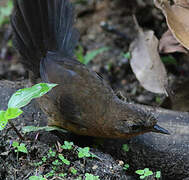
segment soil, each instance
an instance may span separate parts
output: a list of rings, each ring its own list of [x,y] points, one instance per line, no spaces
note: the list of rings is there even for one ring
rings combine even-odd
[[[129,140],[108,140],[77,136],[70,133],[62,133],[55,131],[48,132],[44,131],[40,131],[23,134],[24,138],[23,142],[28,149],[28,153],[19,152],[15,152],[15,148],[12,145],[13,141],[21,142],[9,124],[1,133],[0,140],[0,180],[20,180],[27,179],[33,175],[44,175],[53,171],[55,172],[47,179],[85,179],[86,173],[95,175],[104,180],[120,180],[139,179],[139,176],[134,173],[135,169],[135,164],[130,164],[133,170],[124,170],[124,165],[129,154],[124,152],[121,145],[129,143]],[[136,37],[136,29],[133,21],[132,14],[135,14],[141,27],[145,29],[153,29],[158,39],[167,28],[164,17],[159,10],[154,7],[152,0],[145,0],[141,1],[135,0],[90,0],[86,1],[72,0],[75,4],[75,8],[77,17],[76,25],[81,35],[79,43],[84,49],[85,53],[98,48],[105,47],[109,47],[109,49],[96,57],[87,65],[92,69],[103,76],[110,84],[113,89],[126,97],[128,101],[151,105],[158,106],[164,101],[164,107],[168,108],[172,108],[169,102],[164,95],[158,95],[145,90],[136,79],[130,67],[128,59],[123,57],[123,53],[127,53],[129,49],[129,45]],[[0,40],[1,44],[0,55],[0,91],[1,95],[0,104],[0,108],[5,110],[9,98],[17,89],[29,86],[28,79],[28,72],[20,62],[20,57],[16,52],[12,46],[8,45],[7,39],[11,38],[11,33],[10,26],[7,24],[0,28]],[[189,74],[189,66],[188,55],[175,53],[171,55],[177,60],[177,65],[173,64],[165,64],[169,79],[170,86],[175,87],[174,85],[188,80]],[[20,118],[13,121],[17,129],[21,131],[22,127],[31,125],[36,127],[41,126],[45,126],[47,122],[46,116],[41,111],[36,102],[32,101],[33,102],[24,108],[24,114]],[[78,158],[78,151],[79,147],[91,147],[90,151],[98,157]],[[70,165],[63,164],[59,165],[52,165],[58,158],[58,154],[63,154],[65,158],[70,161]],[[175,171],[175,175],[164,172],[163,179],[183,179],[188,177],[185,175],[179,175]],[[100,25],[107,23],[125,36],[121,36],[115,33],[108,32]],[[65,140],[74,142],[72,150],[67,150],[60,148],[60,144],[64,144]],[[50,156],[49,149],[55,152],[55,156]],[[163,168],[153,168],[152,164],[151,169],[155,172]],[[72,168],[77,170],[76,174],[72,173]],[[183,111],[188,111],[188,105],[187,108],[182,108]],[[179,110],[179,105],[177,104],[177,108],[173,108],[175,110]],[[64,173],[64,177],[60,177],[60,173]],[[155,179],[153,175],[147,179]],[[43,161],[44,156],[47,160]]]

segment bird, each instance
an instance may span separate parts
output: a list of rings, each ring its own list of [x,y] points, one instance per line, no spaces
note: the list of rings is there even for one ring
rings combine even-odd
[[[11,18],[11,23],[13,31],[13,42],[15,47],[21,56],[21,61],[30,73],[30,78],[33,83],[38,81],[48,83],[54,83],[58,85],[45,95],[37,100],[41,108],[47,116],[49,126],[56,126],[78,135],[107,138],[128,138],[149,132],[153,132],[165,134],[170,134],[167,130],[157,124],[157,118],[151,111],[131,103],[121,100],[112,89],[110,85],[99,75],[85,65],[79,62],[74,56],[74,51],[78,43],[79,37],[79,31],[74,27],[75,17],[73,4],[68,0],[14,0],[14,9]]]

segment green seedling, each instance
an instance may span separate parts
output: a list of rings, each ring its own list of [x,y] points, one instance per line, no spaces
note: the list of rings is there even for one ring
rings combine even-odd
[[[70,161],[64,158],[65,157],[61,154],[58,155],[59,158],[64,164],[69,165],[70,165]]]
[[[76,169],[72,167],[70,172],[74,175],[78,174],[77,173],[77,170]]]
[[[86,55],[84,55],[84,50],[82,46],[79,46],[77,51],[76,52],[76,56],[78,60],[82,63],[86,65],[87,64],[92,60],[98,55],[104,52],[105,51],[106,51],[110,48],[105,47],[97,49],[91,51],[86,53]]]
[[[38,98],[42,96],[48,92],[54,87],[58,84],[50,84],[44,83],[40,83],[35,85],[30,88],[27,88],[21,89],[17,91],[13,94],[9,100],[8,105],[8,109],[5,111],[1,110],[0,113],[0,130],[3,130],[9,121],[10,124],[16,132],[19,137],[19,138],[23,139],[23,138],[12,122],[11,119],[15,119],[16,118],[24,112],[20,109],[30,103],[32,99]]]
[[[54,152],[50,147],[48,154],[47,154],[49,158],[51,157],[55,157],[56,156],[56,152]]]
[[[37,167],[42,165],[43,163],[44,162],[41,161],[33,163],[33,165]]]
[[[129,52],[125,53],[122,54],[124,58],[129,59],[131,59],[131,53]]]
[[[58,176],[60,177],[64,177],[68,174],[66,173],[59,173]]]
[[[64,141],[64,145],[61,146],[61,148],[67,150],[71,150],[74,144],[73,143],[73,142]]]
[[[100,180],[99,177],[100,176],[96,176],[92,174],[86,173],[85,176],[85,180]]]
[[[52,170],[45,175],[46,178],[51,177],[55,175],[55,171],[53,170]]]
[[[134,172],[139,175],[140,175],[140,179],[144,179],[146,177],[153,175],[153,172],[148,169],[150,168],[146,168],[143,170],[138,170]]]
[[[28,152],[26,147],[24,143],[19,144],[17,141],[14,141],[12,144],[12,145],[15,149],[15,152],[19,152],[26,153],[27,155]]]
[[[159,171],[157,171],[155,176],[157,179],[161,178],[161,172]]]
[[[122,146],[122,150],[125,152],[128,152],[129,150],[129,146],[127,144],[123,144]]]
[[[130,168],[129,164],[125,164],[123,167],[123,170],[128,170],[129,166]]]
[[[81,158],[87,157],[91,157],[91,154],[89,150],[91,149],[88,147],[84,147],[86,148],[78,148],[78,157]]]
[[[48,160],[47,159],[44,155],[44,157],[42,157],[43,164],[44,163]]]
[[[51,163],[55,166],[57,166],[62,165],[61,161],[60,163],[59,160],[56,159],[56,160]]]

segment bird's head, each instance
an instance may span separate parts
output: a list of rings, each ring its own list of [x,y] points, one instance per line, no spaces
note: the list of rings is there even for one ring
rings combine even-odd
[[[121,109],[114,127],[115,127],[117,135],[123,137],[130,137],[135,136],[149,132],[152,132],[164,134],[170,134],[168,131],[157,124],[158,116],[158,115],[155,111],[143,108],[140,108],[140,106],[136,106],[135,104],[126,104],[123,109]]]

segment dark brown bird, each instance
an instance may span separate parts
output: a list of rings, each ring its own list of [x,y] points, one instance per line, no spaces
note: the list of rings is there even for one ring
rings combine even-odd
[[[23,64],[31,71],[33,72],[34,78],[41,78],[42,81],[50,83],[56,83],[59,85],[45,96],[39,99],[40,106],[48,116],[48,125],[57,126],[63,128],[80,135],[114,138],[127,138],[148,132],[155,132],[168,134],[168,131],[157,125],[157,121],[152,112],[131,104],[124,102],[118,98],[111,88],[101,77],[84,65],[75,59],[73,52],[79,37],[77,30],[73,26],[74,17],[72,5],[68,0],[14,0],[14,12],[11,19],[14,35],[14,44],[21,55]]]

